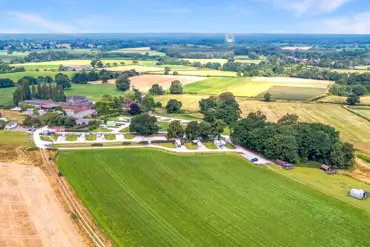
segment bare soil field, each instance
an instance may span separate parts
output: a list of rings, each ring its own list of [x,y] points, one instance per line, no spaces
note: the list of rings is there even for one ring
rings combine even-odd
[[[200,81],[205,79],[204,77],[188,76],[183,76],[163,75],[142,75],[133,77],[130,78],[131,82],[131,85],[135,88],[141,91],[147,92],[151,87],[154,84],[158,84],[164,88],[162,89],[169,89],[170,86],[172,81],[178,80],[184,85],[190,84],[191,83]],[[102,84],[102,81],[92,81],[94,82],[89,82],[89,84]],[[109,79],[108,84],[115,84],[115,80],[110,80]]]
[[[86,246],[86,245],[74,226],[70,217],[59,203],[48,179],[39,167],[33,167],[24,165],[4,163],[0,163],[0,246],[5,247],[16,247],[21,246],[34,247],[63,246],[67,247],[76,246]]]

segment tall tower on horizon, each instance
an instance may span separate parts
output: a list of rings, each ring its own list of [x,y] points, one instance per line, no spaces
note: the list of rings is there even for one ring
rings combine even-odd
[[[235,41],[235,36],[234,35],[226,34],[225,37],[225,42],[228,43],[234,43]]]

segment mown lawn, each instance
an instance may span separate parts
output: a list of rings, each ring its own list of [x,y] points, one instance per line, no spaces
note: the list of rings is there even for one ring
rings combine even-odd
[[[121,91],[117,90],[115,85],[111,84],[73,84],[71,88],[65,90],[65,93],[68,97],[68,95],[81,96],[85,96],[91,100],[99,100],[102,96],[106,94],[114,96],[123,96],[123,91]]]
[[[177,155],[155,150],[131,149],[124,150],[97,150],[63,151],[57,156],[57,162],[60,169],[101,227],[118,246],[246,246],[286,246],[370,246],[370,215],[366,212],[311,188],[284,177],[273,171],[252,165],[239,156],[218,154]],[[370,203],[349,198],[355,203]]]
[[[0,144],[20,145],[21,146],[30,146],[34,145],[32,135],[29,134],[24,132],[18,132],[14,131],[0,130]]]
[[[0,88],[0,106],[4,106],[13,105],[13,93],[15,89],[15,87],[10,87],[12,88]]]

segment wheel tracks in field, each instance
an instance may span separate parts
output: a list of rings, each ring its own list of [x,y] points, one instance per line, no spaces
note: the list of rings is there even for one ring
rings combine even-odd
[[[55,173],[52,169],[52,165],[49,160],[48,161],[47,155],[44,149],[40,150],[42,158],[46,161],[48,172],[55,177],[59,186],[61,193],[63,196],[68,205],[72,208],[74,213],[78,216],[79,221],[81,224],[86,233],[94,244],[98,247],[108,247],[100,238],[87,221],[81,212],[78,206],[78,205],[73,198],[69,193],[63,182],[58,176],[59,175],[54,175]]]
[[[191,243],[165,220],[160,216],[145,202],[132,191],[125,183],[121,178],[119,178],[117,174],[100,159],[97,159],[98,161],[101,165],[117,182],[132,198],[154,218],[159,222],[161,227],[165,229],[169,233],[176,239],[178,239],[182,244],[187,245],[191,245]]]

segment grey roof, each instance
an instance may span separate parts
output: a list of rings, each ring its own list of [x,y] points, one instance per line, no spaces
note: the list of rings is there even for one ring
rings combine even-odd
[[[72,116],[73,118],[78,119],[84,118],[84,117],[93,115],[93,113],[94,115],[96,111],[93,109],[89,110],[83,111],[77,113]]]

